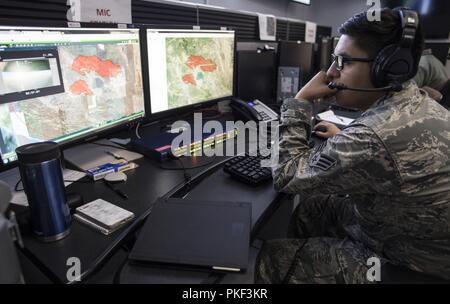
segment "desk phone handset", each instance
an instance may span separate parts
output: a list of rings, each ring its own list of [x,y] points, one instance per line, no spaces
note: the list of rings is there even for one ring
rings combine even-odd
[[[238,119],[242,119],[244,122],[249,121],[271,121],[278,120],[279,118],[278,114],[262,102],[258,100],[251,101],[247,102],[236,98],[233,98],[230,105],[234,113]]]

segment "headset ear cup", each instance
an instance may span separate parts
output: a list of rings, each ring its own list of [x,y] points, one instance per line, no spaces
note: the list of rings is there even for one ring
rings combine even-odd
[[[384,68],[386,72],[386,79],[389,84],[396,83],[402,83],[409,79],[414,75],[411,76],[414,64],[414,61],[412,57],[411,50],[404,48],[399,47],[392,55]]]
[[[379,87],[388,86],[388,81],[386,72],[385,67],[389,65],[390,59],[397,49],[397,45],[388,45],[379,51],[377,55],[372,64],[371,73],[371,79],[374,86],[378,88]]]
[[[375,60],[373,65],[373,69],[371,70],[373,83],[376,87],[388,86],[394,83],[400,84],[415,76],[417,69],[412,55],[411,50],[403,48],[398,45],[389,45],[382,49]]]

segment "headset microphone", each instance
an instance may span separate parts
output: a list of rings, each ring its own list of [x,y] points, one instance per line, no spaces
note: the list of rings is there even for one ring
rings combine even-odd
[[[362,92],[376,92],[393,91],[398,92],[402,90],[403,88],[401,84],[393,84],[388,86],[377,88],[354,88],[348,87],[345,85],[331,82],[328,84],[328,88],[332,89],[343,90],[348,90]]]

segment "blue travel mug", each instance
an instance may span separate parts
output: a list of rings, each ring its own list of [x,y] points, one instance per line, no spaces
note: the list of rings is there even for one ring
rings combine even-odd
[[[33,231],[36,236],[43,241],[48,242],[59,240],[68,235],[70,231],[71,218],[69,209],[67,203],[63,178],[61,162],[61,153],[57,143],[53,142],[43,142],[25,145],[17,148],[16,153],[18,158],[20,174],[22,179],[23,186],[28,199],[29,206]]]

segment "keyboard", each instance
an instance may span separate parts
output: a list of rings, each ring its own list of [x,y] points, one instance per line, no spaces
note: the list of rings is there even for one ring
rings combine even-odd
[[[231,177],[244,183],[250,185],[255,186],[266,182],[272,179],[271,169],[267,167],[261,167],[260,161],[265,157],[257,156],[238,156],[231,159],[226,162],[224,168],[224,172],[228,173]]]

